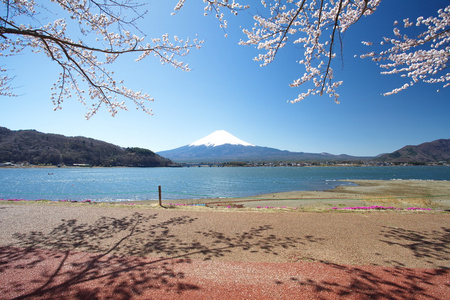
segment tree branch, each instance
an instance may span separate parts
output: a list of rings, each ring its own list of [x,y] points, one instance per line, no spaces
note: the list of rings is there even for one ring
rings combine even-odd
[[[288,25],[284,30],[284,33],[275,50],[275,54],[274,52],[273,57],[274,59],[276,55],[283,42],[287,35],[289,30],[296,19],[303,9],[306,0],[303,0],[301,4],[297,10],[295,14],[291,19]]]
[[[325,83],[329,74],[333,52],[333,48],[336,30],[339,26],[339,18],[342,7],[342,1],[344,0],[340,0],[338,11],[335,18],[332,35],[331,36],[331,40],[329,50],[327,67],[326,68],[326,73],[323,79],[320,95],[323,95],[323,92],[325,87]]]
[[[64,44],[69,46],[86,50],[108,54],[123,54],[128,53],[135,52],[156,51],[156,48],[148,48],[136,49],[136,46],[131,47],[124,50],[111,50],[98,48],[94,47],[90,47],[82,44],[76,43],[58,38],[55,37],[41,29],[31,30],[29,29],[25,30],[12,28],[0,27],[0,35],[7,34],[11,34],[27,36],[33,37],[42,40],[51,40],[52,42]],[[171,49],[170,47],[166,49]]]

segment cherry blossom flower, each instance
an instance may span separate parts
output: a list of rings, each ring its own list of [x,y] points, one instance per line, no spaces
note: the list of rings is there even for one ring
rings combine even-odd
[[[254,16],[255,23],[252,29],[244,29],[243,31],[247,36],[247,40],[241,40],[240,45],[253,45],[264,52],[255,57],[256,61],[261,62],[261,66],[265,66],[273,62],[280,50],[287,45],[289,40],[303,48],[303,58],[297,62],[305,67],[305,73],[301,77],[293,81],[290,86],[295,88],[308,83],[311,87],[305,92],[299,94],[297,98],[290,102],[294,103],[300,101],[309,96],[327,94],[339,104],[339,95],[336,90],[344,82],[335,80],[331,61],[336,58],[340,47],[342,34],[362,17],[373,14],[382,0],[338,0],[309,0],[287,1],[261,1],[262,5],[267,11],[267,16],[258,15]]]
[[[113,117],[120,109],[127,110],[126,100],[131,101],[138,108],[151,115],[151,109],[147,108],[146,103],[154,99],[148,94],[141,91],[135,91],[123,85],[122,81],[116,79],[114,72],[109,67],[120,56],[127,53],[137,54],[137,62],[153,55],[163,63],[189,72],[189,66],[177,58],[186,56],[192,48],[199,48],[203,42],[198,40],[171,38],[166,34],[159,38],[146,42],[141,31],[136,26],[136,21],[146,14],[141,5],[129,0],[112,1],[76,0],[50,0],[37,2],[30,0],[17,0],[13,1],[3,1],[0,5],[5,13],[0,16],[0,57],[6,57],[20,54],[29,49],[35,53],[44,53],[61,68],[59,77],[53,85],[51,97],[56,109],[61,109],[64,100],[75,97],[88,108],[87,118],[92,117],[102,106],[106,106]],[[11,79],[7,76],[4,68],[0,68],[0,95],[12,96]],[[82,37],[84,40],[76,40],[72,37]],[[69,16],[66,18],[56,18],[59,16]]]
[[[395,38],[385,37],[379,44],[388,48],[378,53],[373,52],[367,53],[361,56],[363,58],[370,57],[374,61],[379,63],[380,67],[387,70],[380,73],[383,74],[400,74],[401,77],[408,77],[410,81],[397,88],[389,92],[384,93],[384,95],[392,95],[413,86],[419,82],[441,84],[443,88],[450,86],[450,74],[448,71],[450,56],[450,5],[442,9],[438,10],[436,17],[418,17],[414,23],[408,19],[403,19],[404,29],[415,27],[420,30],[420,34],[413,38],[402,32],[399,28],[395,27],[393,31]],[[399,22],[397,21],[393,24],[397,26]],[[372,43],[363,43],[366,45],[372,45]]]
[[[339,104],[339,95],[336,89],[344,83],[335,79],[332,61],[337,58],[342,50],[342,35],[363,17],[372,15],[380,4],[382,0],[284,0],[261,0],[262,9],[258,8],[258,13],[254,15],[254,26],[250,29],[243,29],[243,33],[247,36],[247,40],[241,40],[240,45],[253,45],[261,52],[253,60],[260,62],[260,66],[266,66],[274,61],[279,52],[290,43],[299,46],[304,50],[298,63],[303,66],[305,71],[303,75],[291,82],[290,87],[307,86],[304,92],[299,93],[296,99],[289,101],[294,103],[302,100],[309,96],[327,94]],[[395,94],[420,82],[442,84],[443,89],[450,85],[450,73],[444,71],[449,67],[450,45],[450,5],[439,10],[436,17],[420,17],[414,21],[407,18],[403,20],[403,29],[411,29],[416,26],[421,32],[417,37],[411,38],[396,27],[393,30],[394,38],[385,37],[379,44],[389,49],[378,53],[372,51],[361,56],[361,58],[369,57],[386,70],[380,74],[398,74],[411,80],[383,95],[390,95]],[[362,41],[365,46],[373,46],[374,42]],[[393,26],[399,25],[397,20]]]
[[[153,114],[146,104],[154,99],[146,92],[132,90],[124,85],[123,81],[117,79],[110,67],[122,54],[137,54],[136,61],[140,61],[154,55],[163,65],[167,64],[185,71],[190,71],[188,64],[180,60],[193,49],[199,49],[204,41],[196,39],[182,39],[165,34],[160,37],[147,39],[135,23],[147,14],[142,5],[130,0],[50,0],[37,2],[33,0],[2,1],[0,20],[0,57],[6,57],[23,53],[27,50],[37,53],[44,53],[61,68],[60,74],[52,88],[52,100],[56,109],[61,109],[64,100],[75,97],[88,108],[87,118],[91,117],[104,105],[113,117],[119,110],[127,110],[129,102],[146,113]],[[253,27],[242,29],[246,39],[239,41],[240,45],[255,46],[259,53],[253,59],[265,67],[274,61],[282,49],[288,45],[300,48],[298,62],[305,70],[289,83],[291,87],[305,87],[291,103],[296,103],[310,96],[326,94],[339,104],[338,88],[344,83],[334,75],[334,61],[342,56],[342,35],[362,18],[374,14],[382,0],[261,0],[260,5],[254,4]],[[402,20],[403,28],[398,28],[399,22],[395,22],[392,36],[384,38],[378,45],[387,49],[379,52],[373,51],[364,54],[360,58],[370,58],[384,69],[381,74],[397,74],[409,81],[384,95],[393,95],[420,82],[440,84],[444,89],[450,85],[450,74],[448,70],[450,51],[450,5],[439,10],[436,16]],[[233,0],[204,0],[204,15],[214,15],[224,32],[228,26],[224,11],[234,15],[250,7]],[[11,86],[11,80],[4,66],[0,66],[0,96],[14,96]],[[177,0],[173,14],[182,9],[187,0]],[[413,38],[404,33],[418,28],[421,33]],[[374,47],[376,43],[363,40],[364,45]]]

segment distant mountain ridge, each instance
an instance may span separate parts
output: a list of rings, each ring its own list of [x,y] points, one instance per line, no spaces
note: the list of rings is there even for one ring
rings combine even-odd
[[[366,159],[368,157],[358,157],[347,155],[335,155],[327,153],[315,153],[295,152],[285,151],[273,148],[257,146],[241,140],[235,137],[229,133],[223,130],[219,130],[197,141],[185,146],[180,147],[175,149],[157,152],[160,155],[179,163],[196,163],[203,162],[207,163],[237,161],[280,161],[284,160],[293,161],[320,161],[331,160],[335,161],[344,160],[348,161]]]
[[[359,157],[348,155],[334,155],[327,153],[310,153],[285,151],[273,148],[257,146],[243,141],[224,131],[219,131],[185,146],[170,150],[155,153],[148,149],[136,148],[123,148],[106,142],[84,137],[67,137],[62,135],[41,133],[35,130],[23,130],[13,131],[0,126],[0,163],[8,162],[17,163],[64,165],[84,164],[94,166],[164,167],[171,166],[178,166],[178,163],[208,163],[241,161],[256,162],[285,161],[350,161],[370,161],[374,163],[385,162],[397,164],[404,163],[450,163],[450,139],[442,139],[413,146],[409,145],[391,153],[380,155],[376,157]]]
[[[450,162],[450,139],[441,139],[430,142],[423,143],[415,146],[411,145],[408,145],[398,150],[388,154],[384,154],[376,158],[377,161],[386,161],[394,163],[421,163],[446,162]]]
[[[13,131],[0,126],[0,163],[8,162],[19,163],[29,163],[34,165],[45,164],[57,165],[61,164],[68,165],[73,165],[77,164],[95,166],[119,166],[142,167],[163,167],[175,165],[171,160],[162,157],[147,149],[137,148],[123,148],[106,142],[84,137],[67,137],[62,135],[42,133],[34,130],[23,130]]]

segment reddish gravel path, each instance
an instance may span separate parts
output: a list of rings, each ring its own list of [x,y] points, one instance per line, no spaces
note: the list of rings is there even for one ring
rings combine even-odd
[[[151,259],[47,250],[31,250],[3,247],[0,251],[1,259],[0,294],[2,299],[226,299],[369,299],[450,299],[450,274],[448,270],[418,269],[372,266],[350,266],[313,262],[279,263],[229,262],[180,259]]]
[[[0,299],[325,299],[450,299],[450,219],[448,214],[408,213],[281,213],[198,211],[110,208],[90,206],[2,205],[0,209]]]

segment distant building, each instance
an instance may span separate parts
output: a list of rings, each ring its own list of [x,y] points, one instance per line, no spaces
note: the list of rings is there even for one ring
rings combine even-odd
[[[14,166],[16,165],[10,162],[6,162],[4,163],[0,163],[0,167],[3,167]]]

